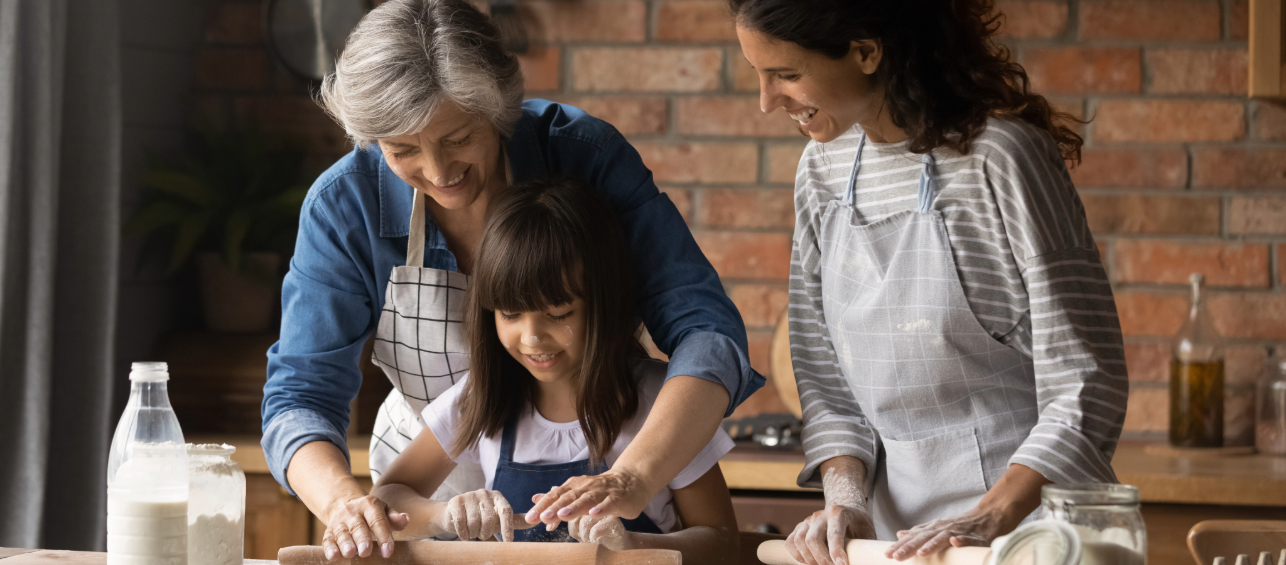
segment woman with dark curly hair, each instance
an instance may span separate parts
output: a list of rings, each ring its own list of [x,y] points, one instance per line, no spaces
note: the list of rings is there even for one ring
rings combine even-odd
[[[1027,520],[1038,505],[1042,484],[1116,481],[1110,463],[1124,420],[1128,388],[1121,334],[1111,289],[1064,161],[1078,161],[1082,140],[1067,124],[1076,121],[1030,90],[1026,74],[993,39],[1000,22],[989,0],[729,0],[742,50],[759,75],[763,112],[783,110],[811,140],[797,169],[789,318],[793,364],[804,409],[806,463],[798,483],[825,489],[826,507],[796,527],[787,542],[794,557],[808,564],[846,563],[845,540],[856,537],[895,540],[887,556],[899,559],[931,554],[951,545],[984,545]]]

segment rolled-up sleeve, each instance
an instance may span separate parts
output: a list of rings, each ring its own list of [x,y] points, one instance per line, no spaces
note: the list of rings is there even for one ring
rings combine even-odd
[[[338,229],[325,202],[328,187],[315,187],[302,209],[295,253],[282,286],[282,318],[280,338],[268,351],[267,376],[262,407],[264,454],[274,478],[294,495],[286,478],[287,468],[297,449],[311,441],[331,441],[348,457],[344,431],[348,427],[350,401],[358,394],[362,378],[359,367],[360,354],[373,326],[372,306],[362,272],[366,271],[357,264],[360,244]]]
[[[726,293],[716,271],[703,254],[678,210],[665,194],[660,193],[639,154],[623,137],[611,129],[593,166],[592,180],[620,216],[625,237],[633,257],[640,315],[658,348],[670,357],[667,379],[684,375],[722,384],[729,391],[730,401],[725,413],[729,414],[748,397],[765,384],[765,379],[750,367],[745,327],[738,311]]]

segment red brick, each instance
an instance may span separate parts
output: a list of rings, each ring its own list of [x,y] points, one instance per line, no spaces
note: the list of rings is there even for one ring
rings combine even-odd
[[[242,127],[254,125],[266,131],[283,134],[303,141],[311,151],[332,154],[344,154],[351,148],[343,130],[308,96],[266,97],[262,96],[238,97],[233,104],[234,121]]]
[[[688,135],[780,137],[800,137],[797,123],[793,121],[781,110],[766,114],[760,110],[758,97],[730,96],[726,97],[688,97],[675,99],[676,122],[678,133]]]
[[[789,295],[786,285],[745,284],[738,284],[733,287],[729,295],[741,314],[746,327],[774,327],[787,306]]]
[[[1127,432],[1145,432],[1152,433],[1167,432],[1169,424],[1169,401],[1168,390],[1163,388],[1148,388],[1146,389],[1132,389],[1129,393],[1127,408],[1123,430]]]
[[[1235,197],[1230,201],[1229,232],[1236,234],[1286,234],[1286,198],[1278,197],[1262,197],[1258,198],[1242,197]]]
[[[1180,292],[1152,293],[1126,290],[1115,292],[1115,300],[1122,330],[1125,335],[1143,335],[1171,337],[1179,330],[1187,316],[1189,305],[1189,294]]]
[[[1181,49],[1149,50],[1146,57],[1150,78],[1148,93],[1190,93],[1243,94],[1247,93],[1248,67],[1248,58],[1246,49],[1193,50]]]
[[[728,419],[738,419],[751,417],[763,414],[789,414],[790,410],[784,404],[773,382],[768,382],[765,386],[751,395],[730,415]]]
[[[756,189],[706,189],[702,191],[696,220],[703,226],[753,228],[777,228],[794,229],[793,189]]]
[[[1186,152],[1180,149],[1164,150],[1107,150],[1083,149],[1082,154],[1082,163],[1069,170],[1075,185],[1081,188],[1182,188],[1186,185],[1188,170]]]
[[[717,90],[720,84],[719,73],[722,67],[722,50],[714,48],[692,48],[688,49],[644,47],[626,48],[589,48],[576,50],[572,57],[573,89],[580,91],[656,91],[695,92]]]
[[[1252,149],[1199,149],[1195,151],[1193,165],[1193,187],[1258,188],[1286,188],[1286,148],[1254,148]]]
[[[1225,383],[1229,385],[1254,384],[1262,374],[1267,358],[1267,350],[1261,346],[1230,346],[1225,348]]]
[[[1282,244],[1277,247],[1276,259],[1278,267],[1277,283],[1279,286],[1286,285],[1286,244]]]
[[[1208,302],[1209,310],[1217,331],[1226,338],[1240,338],[1286,340],[1286,294],[1250,293],[1228,293],[1211,296]]]
[[[1199,272],[1205,273],[1210,286],[1238,286],[1267,288],[1270,283],[1268,259],[1268,246],[1263,244],[1220,243],[1187,243],[1170,240],[1141,240],[1121,239],[1116,241],[1114,279],[1119,282],[1143,282],[1165,284],[1187,284],[1190,273]]]
[[[1028,49],[1024,51],[1022,62],[1032,81],[1033,89],[1042,93],[1135,93],[1140,91],[1141,77],[1140,48],[1110,48],[1058,47]]]
[[[1196,40],[1212,41],[1220,39],[1220,5],[1218,0],[1083,0],[1079,5],[1079,32],[1081,39],[1166,40]]]
[[[266,54],[261,49],[235,49],[221,50],[205,49],[197,52],[195,64],[196,68],[195,74],[197,84],[201,87],[215,89],[240,90],[262,90],[267,83],[268,66]]]
[[[1053,95],[1047,95],[1046,98],[1053,106],[1056,111],[1068,114],[1080,121],[1068,121],[1064,120],[1064,124],[1074,132],[1083,137],[1085,136],[1085,128],[1084,124],[1079,122],[1084,120],[1084,109],[1085,103],[1083,98],[1077,97]]]
[[[524,79],[524,86],[526,91],[540,91],[557,90],[561,87],[560,80],[560,48],[555,46],[532,46],[528,52],[518,56],[518,58]]]
[[[668,112],[665,98],[642,97],[559,97],[559,101],[575,106],[598,118],[610,123],[620,132],[627,135],[652,134],[665,134],[668,122]]]
[[[771,377],[771,350],[772,332],[767,330],[752,330],[747,332],[748,346],[748,356],[750,361],[751,367],[766,377]]]
[[[732,69],[732,80],[733,88],[738,91],[749,92],[759,92],[759,78],[757,72],[745,58],[742,52],[738,49],[728,49],[729,65]]]
[[[1096,234],[1140,234],[1215,235],[1219,234],[1220,203],[1218,198],[1190,198],[1174,196],[1130,195],[1093,195],[1081,195],[1091,230]]]
[[[693,232],[697,242],[720,276],[725,279],[756,278],[786,279],[789,274],[791,234],[733,232],[701,230]]]
[[[1174,142],[1197,141],[1232,141],[1241,139],[1245,135],[1244,105],[1239,102],[1200,101],[1190,100],[1107,100],[1100,103],[1092,126],[1094,140],[1106,142]]]
[[[1099,254],[1100,262],[1105,265],[1105,269],[1107,269],[1107,260],[1108,256],[1109,242],[1100,240],[1095,241],[1096,250]]]
[[[1286,141],[1286,105],[1279,101],[1260,100],[1255,103],[1252,111],[1253,117],[1255,136],[1258,139],[1274,141]]]
[[[220,43],[250,45],[258,44],[263,40],[262,27],[263,15],[262,6],[258,3],[239,3],[227,2],[219,5],[213,10],[207,23],[205,34],[206,41],[214,43]]]
[[[227,128],[229,121],[227,109],[227,101],[225,96],[196,96],[191,104],[189,114],[189,123],[198,128],[209,128],[220,130]]]
[[[692,204],[692,193],[690,190],[673,187],[663,186],[658,188],[669,197],[681,214],[686,222],[691,224]]]
[[[697,42],[702,41],[735,41],[737,38],[727,4],[724,0],[669,0],[661,3],[658,12],[656,27],[656,39],[663,41]]]
[[[1147,343],[1143,344],[1125,344],[1125,357],[1129,379],[1138,382],[1168,382],[1169,376],[1169,365],[1171,354],[1171,346],[1167,343]]]
[[[794,184],[799,162],[802,156],[805,145],[770,145],[767,150],[767,155],[769,169],[768,174],[768,181],[774,183],[785,183]]]
[[[1003,36],[1018,38],[1051,38],[1059,36],[1065,31],[1068,21],[1068,6],[1065,1],[1047,0],[1001,0],[996,3],[996,10],[1004,15],[999,33]]]
[[[1234,0],[1232,4],[1230,22],[1230,39],[1240,41],[1244,41],[1248,40],[1249,21],[1249,4],[1248,0]]]
[[[640,0],[615,1],[525,0],[516,4],[531,40],[553,43],[585,41],[614,42],[640,42],[645,40],[646,4]]]
[[[656,181],[681,183],[692,182],[715,183],[738,182],[749,183],[756,181],[758,170],[758,151],[755,144],[743,143],[689,143],[674,145],[655,143],[636,143],[635,147],[653,173]]]

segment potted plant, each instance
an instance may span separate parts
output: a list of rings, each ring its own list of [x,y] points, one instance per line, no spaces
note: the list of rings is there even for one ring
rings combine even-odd
[[[278,270],[282,255],[290,253],[297,228],[300,208],[308,189],[301,174],[304,152],[298,145],[270,137],[252,128],[226,131],[202,130],[192,132],[186,150],[172,155],[148,155],[141,204],[123,227],[126,234],[146,234],[144,257],[162,253],[171,275],[196,258],[201,282],[201,295],[207,328],[213,331],[252,333],[269,331],[273,322],[279,287]]]

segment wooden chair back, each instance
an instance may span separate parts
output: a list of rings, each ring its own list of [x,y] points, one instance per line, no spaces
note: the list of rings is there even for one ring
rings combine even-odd
[[[1217,557],[1224,557],[1227,565],[1234,565],[1238,555],[1249,555],[1249,562],[1253,564],[1257,563],[1261,552],[1269,552],[1272,556],[1271,562],[1276,565],[1286,547],[1286,521],[1252,520],[1207,520],[1199,523],[1192,527],[1188,535],[1187,544],[1197,565],[1211,565]]]

